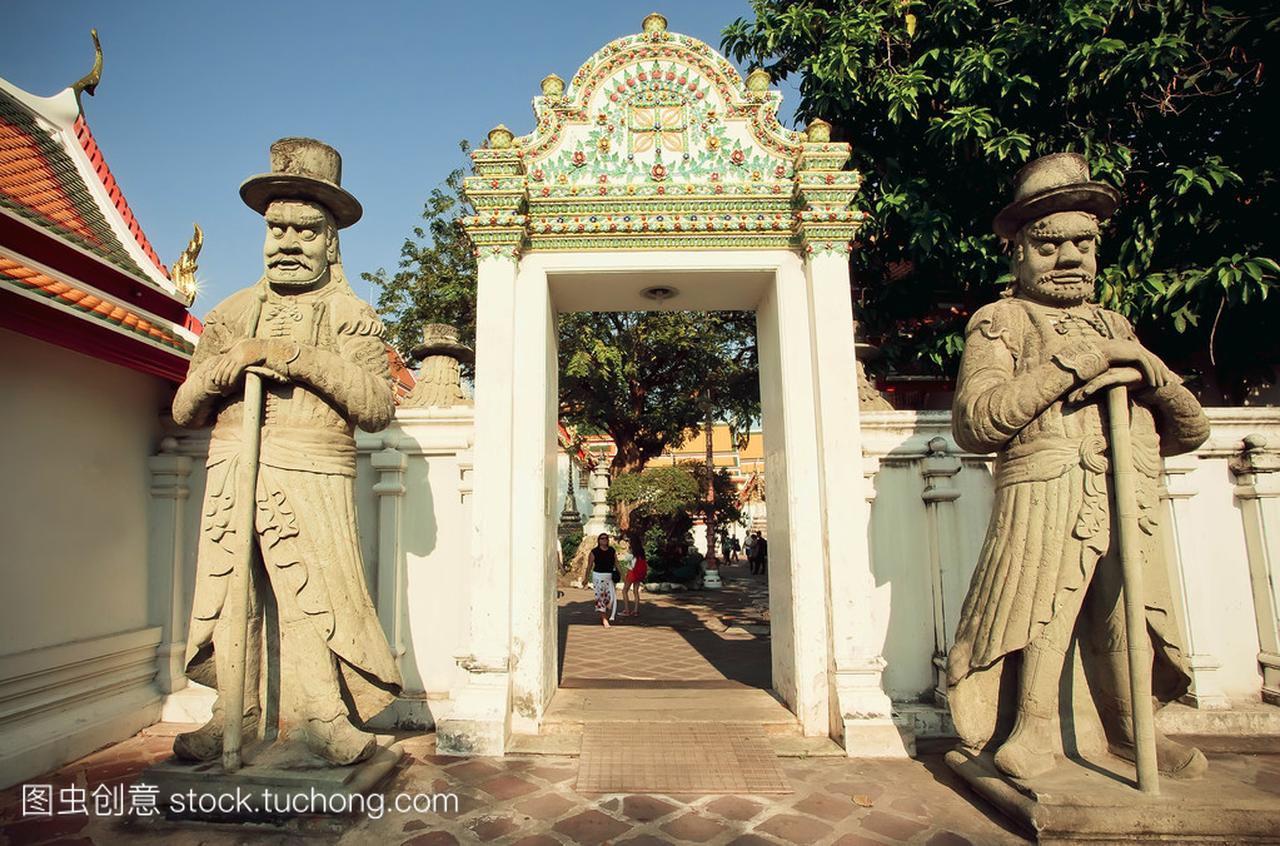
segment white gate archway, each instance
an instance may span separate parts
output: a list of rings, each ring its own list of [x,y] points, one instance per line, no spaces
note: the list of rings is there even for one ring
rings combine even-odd
[[[739,309],[757,312],[766,457],[774,689],[796,714],[806,735],[832,735],[853,755],[905,755],[880,678],[884,664],[875,635],[847,254],[863,213],[849,209],[861,182],[857,172],[842,171],[850,147],[829,141],[829,126],[816,120],[804,134],[784,129],[776,119],[780,99],[761,70],[743,80],[730,63],[702,41],[667,31],[664,17],[647,16],[642,33],[612,41],[589,59],[568,83],[549,75],[534,103],[537,128],[518,139],[502,125],[490,132],[486,146],[475,151],[466,190],[478,213],[464,221],[478,256],[478,291],[474,489],[475,536],[467,654],[458,658],[467,678],[438,729],[439,749],[456,754],[502,755],[512,731],[535,732],[556,687],[556,518],[557,312],[653,309],[640,291],[659,284],[679,292],[664,307],[695,310]]]

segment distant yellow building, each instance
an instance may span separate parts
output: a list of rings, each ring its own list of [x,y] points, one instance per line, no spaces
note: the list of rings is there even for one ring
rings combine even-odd
[[[713,462],[716,467],[726,469],[740,492],[754,476],[764,477],[764,446],[762,431],[754,428],[748,435],[745,447],[738,449],[728,424],[718,423],[713,426],[712,440]],[[685,440],[679,447],[667,450],[662,456],[651,460],[649,466],[673,465],[688,462],[703,462],[705,458],[705,432],[701,428],[688,431]],[[612,439],[607,435],[587,436],[585,443],[586,450],[598,460],[610,461],[615,451]]]

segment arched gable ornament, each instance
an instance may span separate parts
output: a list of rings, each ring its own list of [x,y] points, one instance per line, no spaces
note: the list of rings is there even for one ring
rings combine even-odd
[[[465,190],[477,213],[463,221],[478,256],[517,257],[521,252],[614,249],[794,248],[810,252],[845,252],[865,214],[848,208],[862,183],[860,173],[840,170],[851,154],[849,144],[830,142],[830,125],[815,120],[804,133],[785,129],[776,118],[781,99],[763,70],[753,70],[744,81],[730,62],[701,40],[667,31],[664,16],[654,13],[644,19],[643,32],[611,41],[580,67],[567,85],[554,73],[543,79],[533,106],[537,121],[533,132],[517,137],[501,125],[492,131],[485,146],[472,152],[474,175],[466,179]]]

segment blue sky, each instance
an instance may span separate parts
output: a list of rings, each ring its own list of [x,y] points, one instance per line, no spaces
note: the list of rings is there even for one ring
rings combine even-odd
[[[670,29],[700,38],[718,48],[723,25],[751,14],[748,0],[639,4],[581,0],[570,2],[289,2],[90,2],[86,0],[6,0],[4,11],[7,49],[0,56],[0,76],[37,95],[52,95],[81,77],[93,64],[90,28],[97,27],[106,59],[98,95],[84,98],[85,115],[125,195],[161,258],[170,265],[189,239],[193,220],[206,230],[199,275],[203,289],[192,310],[201,317],[228,294],[261,276],[262,221],[240,201],[237,190],[244,177],[267,170],[269,144],[279,136],[314,136],[336,147],[344,157],[343,183],[365,205],[364,219],[341,235],[344,264],[360,296],[374,296],[358,273],[384,266],[391,270],[431,188],[466,161],[457,146],[460,139],[480,140],[498,122],[522,134],[534,125],[530,103],[543,76],[553,71],[568,80],[589,54],[616,37],[637,32],[645,14],[656,9],[668,17]],[[793,85],[786,84],[782,120],[788,124],[797,98]]]

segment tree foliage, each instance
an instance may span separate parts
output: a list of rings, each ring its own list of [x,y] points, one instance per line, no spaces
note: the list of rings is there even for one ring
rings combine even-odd
[[[614,472],[635,472],[666,449],[680,445],[704,421],[709,406],[715,417],[727,420],[736,431],[745,433],[760,411],[753,315],[734,312],[668,312],[586,313],[561,315],[559,328],[561,414],[587,431],[607,431],[618,448],[612,463]]]
[[[835,124],[835,137],[853,143],[853,165],[866,175],[861,202],[872,217],[852,258],[864,328],[884,344],[884,362],[904,368],[915,358],[949,371],[961,350],[964,320],[974,308],[993,299],[1008,277],[1007,260],[990,226],[994,214],[1009,198],[1012,176],[1025,161],[1050,152],[1079,151],[1088,158],[1095,176],[1122,188],[1123,206],[1105,228],[1099,298],[1141,325],[1146,339],[1185,370],[1217,364],[1225,380],[1240,388],[1255,363],[1280,361],[1280,343],[1256,330],[1276,316],[1277,249],[1276,156],[1262,140],[1271,137],[1280,13],[1275,0],[1213,4],[1188,0],[1064,0],[1060,2],[961,0],[753,0],[754,20],[736,20],[724,30],[723,48],[736,59],[763,66],[776,79],[801,74],[798,119],[822,117]]]
[[[468,212],[469,206],[462,192],[463,168],[451,171],[442,184],[432,190],[424,206],[422,219],[402,245],[398,267],[393,275],[382,268],[360,275],[379,290],[377,309],[387,329],[387,339],[407,359],[413,348],[422,341],[422,329],[428,323],[444,323],[457,327],[462,343],[475,345],[476,265],[471,246],[458,225],[459,218]],[[471,146],[465,141],[458,145],[465,154]]]
[[[682,540],[693,525],[694,517],[714,513],[716,526],[740,521],[742,515],[737,505],[737,489],[725,470],[721,469],[714,474],[714,502],[709,506],[705,500],[706,466],[700,462],[685,462],[679,465],[650,466],[638,472],[621,472],[611,480],[607,498],[617,517],[619,528],[627,535],[645,537],[655,528],[661,533],[658,549]]]
[[[621,531],[643,533],[662,520],[692,508],[697,504],[701,490],[695,477],[685,466],[656,466],[646,468],[638,472],[622,472],[612,478],[607,495],[608,502],[613,508]]]

